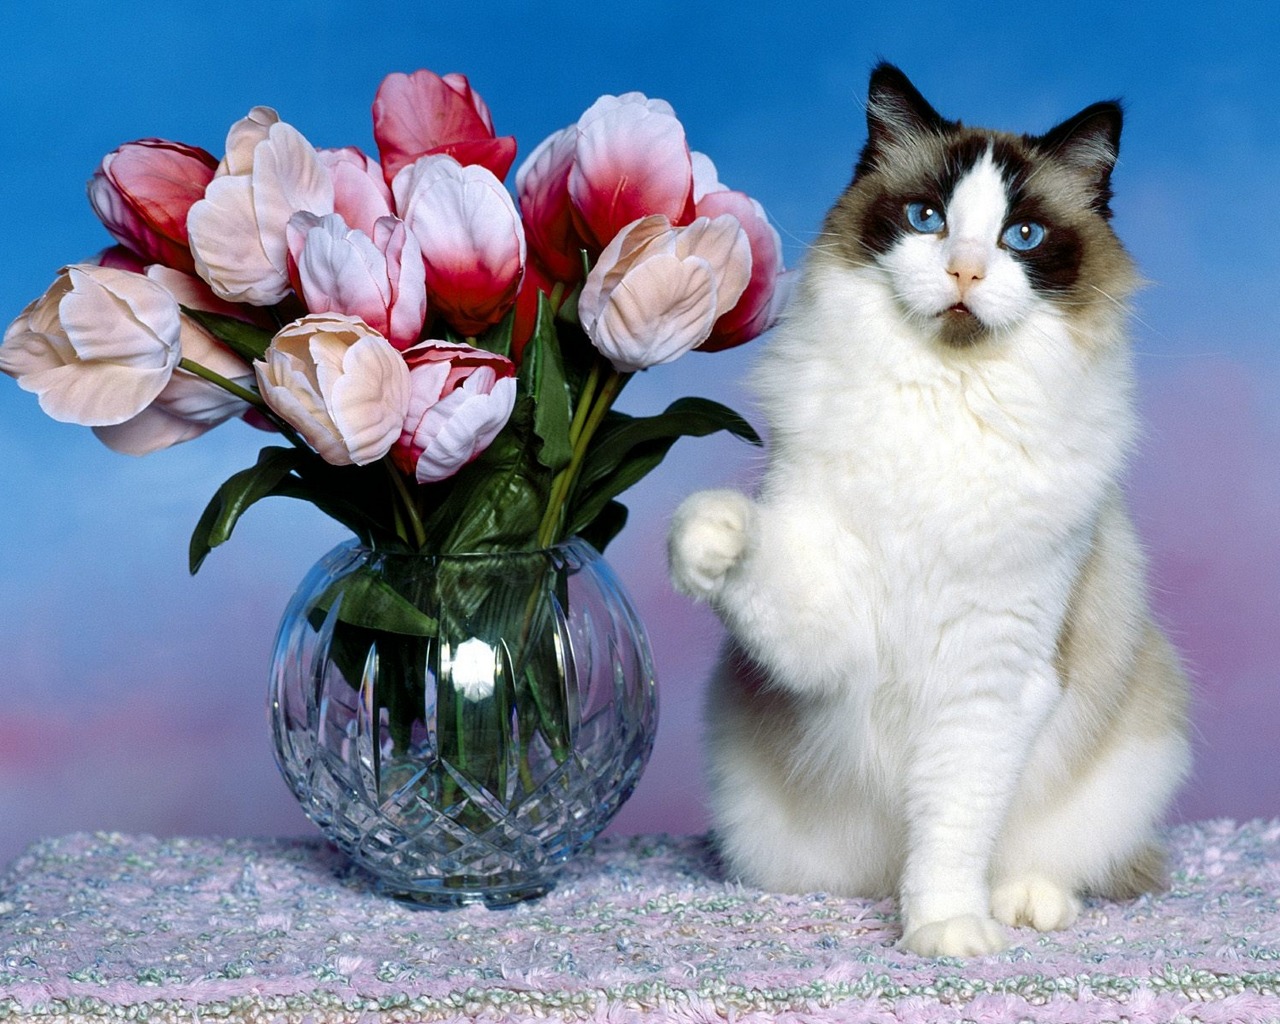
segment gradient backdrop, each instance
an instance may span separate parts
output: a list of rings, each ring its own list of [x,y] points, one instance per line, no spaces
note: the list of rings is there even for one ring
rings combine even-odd
[[[1094,100],[1123,95],[1130,111],[1116,181],[1117,226],[1151,283],[1138,299],[1134,333],[1147,435],[1131,479],[1132,502],[1152,557],[1157,606],[1197,678],[1197,770],[1177,809],[1182,818],[1280,814],[1280,203],[1276,202],[1280,148],[1280,18],[1273,4],[1219,5],[1192,16],[1167,3],[803,4],[784,13],[772,0],[607,4],[280,1],[196,4],[46,0],[5,5],[0,21],[6,56],[0,68],[0,225],[0,321],[6,323],[50,283],[58,266],[92,255],[109,241],[84,200],[84,182],[105,152],[138,136],[167,136],[221,153],[227,127],[255,104],[273,105],[317,146],[372,145],[368,106],[384,73],[420,68],[464,72],[492,107],[500,134],[516,134],[524,154],[604,93],[638,90],[673,102],[693,146],[713,156],[723,181],[762,200],[796,263],[830,201],[845,184],[864,133],[860,104],[869,68],[881,55],[902,65],[944,114],[998,127],[1040,131]],[[171,833],[292,834],[310,830],[275,773],[264,715],[264,671],[278,615],[302,572],[342,534],[311,508],[278,500],[255,508],[195,580],[185,573],[187,534],[217,483],[252,460],[264,436],[238,424],[141,461],[107,452],[87,430],[46,420],[32,397],[0,378],[0,865],[38,836],[86,828]],[[660,676],[662,726],[647,775],[613,827],[625,831],[694,831],[704,828],[698,737],[702,680],[719,641],[716,620],[670,593],[663,570],[665,518],[688,490],[752,477],[756,457],[743,444],[690,440],[629,497],[634,518],[610,554],[650,625]],[[697,354],[637,379],[622,406],[652,413],[680,394],[702,394],[749,409],[738,384],[751,348],[715,356]]]

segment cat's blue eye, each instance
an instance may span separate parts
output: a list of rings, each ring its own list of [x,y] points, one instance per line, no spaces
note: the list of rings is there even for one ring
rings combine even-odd
[[[945,226],[945,218],[941,210],[931,203],[917,201],[906,204],[906,215],[909,225],[915,230],[921,233],[932,234],[941,232]]]
[[[1015,251],[1026,252],[1034,249],[1042,243],[1046,234],[1045,228],[1039,223],[1032,221],[1026,221],[1008,225],[1002,236],[1002,240],[1005,246]]]

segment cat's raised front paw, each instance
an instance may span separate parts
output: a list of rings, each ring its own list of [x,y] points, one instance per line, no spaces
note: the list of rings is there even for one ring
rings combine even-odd
[[[999,952],[1008,946],[1007,936],[998,923],[990,918],[971,914],[958,916],[922,925],[909,932],[901,942],[902,946],[922,956],[979,956]]]
[[[743,494],[730,490],[712,490],[695,493],[685,500],[674,513],[668,540],[668,549],[671,578],[676,589],[688,596],[703,600],[711,598],[720,590],[725,576],[741,557],[746,545],[752,505]]]
[[[998,884],[992,891],[991,903],[993,916],[1005,924],[1012,926],[1028,925],[1042,932],[1065,929],[1077,919],[1082,905],[1072,892],[1049,880],[1035,875],[1029,875]]]

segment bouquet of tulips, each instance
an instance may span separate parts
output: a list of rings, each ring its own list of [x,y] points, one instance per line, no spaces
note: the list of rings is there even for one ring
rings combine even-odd
[[[712,161],[688,147],[684,129],[668,104],[636,93],[602,97],[574,123],[541,142],[517,168],[514,198],[502,184],[517,156],[514,138],[496,136],[489,108],[462,75],[421,71],[387,76],[372,103],[376,161],[356,148],[317,149],[271,108],[257,107],[230,128],[221,160],[196,146],[147,137],[107,154],[87,185],[91,205],[119,245],[61,271],[47,293],[29,305],[5,331],[0,364],[55,419],[87,425],[113,450],[141,455],[189,440],[235,416],[280,435],[251,466],[222,484],[201,519],[190,544],[193,573],[252,503],[273,494],[305,499],[346,525],[369,546],[444,553],[536,549],[580,533],[602,550],[626,519],[616,496],[655,466],[678,437],[724,430],[754,440],[750,427],[728,408],[702,399],[681,399],[659,416],[631,417],[612,408],[630,375],[697,349],[713,351],[749,341],[775,320],[785,288],[780,242],[758,202],[719,183]]]

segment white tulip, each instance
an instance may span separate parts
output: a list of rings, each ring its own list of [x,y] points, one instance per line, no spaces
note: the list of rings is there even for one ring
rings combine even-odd
[[[165,288],[140,274],[96,265],[80,264],[65,268],[45,295],[28,306],[8,328],[0,348],[0,369],[16,378],[20,387],[39,396],[40,407],[54,419],[89,426],[106,426],[126,422],[151,404],[169,382],[180,359],[181,319],[178,303]]]

